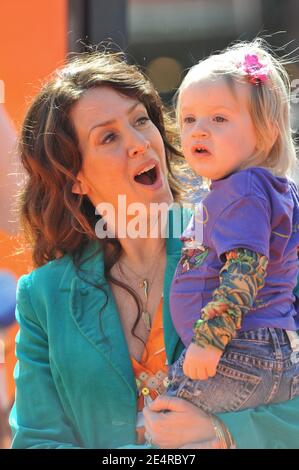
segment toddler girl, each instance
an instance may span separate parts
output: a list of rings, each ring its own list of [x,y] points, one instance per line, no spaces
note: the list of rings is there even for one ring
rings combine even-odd
[[[299,327],[299,320],[295,310],[293,292],[298,272],[297,249],[299,242],[299,201],[296,186],[289,178],[296,161],[290,126],[290,94],[288,77],[280,61],[268,52],[262,40],[258,39],[251,43],[238,44],[195,65],[186,76],[179,90],[177,110],[181,134],[182,149],[186,159],[195,172],[210,183],[210,190],[182,236],[183,246],[182,256],[173,279],[170,300],[173,323],[187,349],[170,369],[170,386],[167,393],[187,399],[209,412],[231,411],[290,399],[299,393],[299,341],[296,331]],[[196,224],[202,224],[202,240],[196,238]]]

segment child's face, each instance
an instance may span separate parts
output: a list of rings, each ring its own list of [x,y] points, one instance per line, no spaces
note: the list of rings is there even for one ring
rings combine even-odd
[[[222,178],[239,169],[253,154],[257,146],[257,138],[248,107],[249,100],[250,84],[236,82],[233,93],[223,78],[213,80],[208,78],[204,80],[191,82],[181,93],[180,100],[180,122],[182,149],[187,162],[198,175],[214,180]]]

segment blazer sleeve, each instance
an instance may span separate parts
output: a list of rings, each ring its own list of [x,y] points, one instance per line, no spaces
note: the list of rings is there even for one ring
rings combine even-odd
[[[16,399],[10,417],[10,421],[13,437],[12,448],[81,448],[80,443],[65,414],[54,383],[49,362],[49,353],[47,335],[40,323],[35,313],[30,300],[30,275],[21,277],[18,286],[16,316],[20,329],[16,341],[16,353],[18,361],[15,371],[16,391]]]
[[[265,406],[261,406],[255,409],[246,409],[238,412],[228,413],[223,413],[218,415],[230,431],[236,442],[237,448],[244,449],[299,449],[299,396],[293,399],[282,403]]]

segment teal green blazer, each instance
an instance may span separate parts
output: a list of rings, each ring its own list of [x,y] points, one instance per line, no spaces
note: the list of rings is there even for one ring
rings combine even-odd
[[[98,253],[83,264],[84,273],[78,274],[72,260],[69,256],[53,261],[23,277],[19,280],[17,316],[20,326],[20,332],[17,338],[17,350],[18,364],[15,371],[17,394],[10,420],[14,436],[13,448],[115,448],[135,443],[136,399],[136,387],[128,350],[113,296],[104,276],[102,255]],[[299,448],[299,397],[285,403],[219,415],[232,432],[239,448]],[[168,307],[170,284],[180,255],[181,241],[171,237],[167,242],[167,264],[164,289],[164,306],[163,317],[167,358],[170,364],[179,355],[182,345],[174,329]],[[84,254],[84,259],[95,252],[95,244],[91,244]],[[94,282],[101,283],[107,294],[93,286]]]

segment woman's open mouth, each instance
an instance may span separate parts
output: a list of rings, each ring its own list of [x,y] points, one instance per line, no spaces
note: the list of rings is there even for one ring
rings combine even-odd
[[[138,183],[145,185],[152,185],[156,182],[158,177],[158,173],[157,168],[155,164],[150,164],[147,166],[141,171],[136,175],[134,176],[134,180]]]
[[[163,184],[163,181],[159,162],[153,159],[145,163],[137,169],[136,174],[134,177],[134,181],[149,190],[156,190],[161,188]]]

